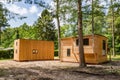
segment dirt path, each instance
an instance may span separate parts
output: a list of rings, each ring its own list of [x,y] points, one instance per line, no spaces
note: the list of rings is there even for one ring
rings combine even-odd
[[[22,68],[35,67],[40,67],[44,68],[53,69],[58,67],[59,68],[64,68],[67,67],[65,68],[70,67],[75,67],[79,66],[78,63],[73,63],[61,62],[57,60],[55,61],[32,61],[22,62],[18,62],[11,60],[2,60],[4,61],[0,61],[0,68],[9,68],[13,67]]]
[[[7,61],[0,61],[0,80],[120,80],[120,76],[118,72],[120,72],[120,61],[116,62],[118,63],[114,62],[100,65],[88,65],[88,67],[86,68],[78,68],[79,64],[77,63],[71,63],[56,61],[36,61],[22,62],[18,62],[10,60],[5,60]],[[111,65],[113,66],[110,66]]]

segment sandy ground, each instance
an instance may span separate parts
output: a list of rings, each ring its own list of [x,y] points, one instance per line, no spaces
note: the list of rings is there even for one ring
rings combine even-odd
[[[79,64],[77,63],[75,63],[61,62],[57,60],[55,61],[34,61],[22,62],[18,62],[11,60],[7,60],[3,61],[0,61],[0,80],[120,80],[120,61],[116,61],[109,63],[97,65],[90,65],[90,64],[85,68],[79,68]]]

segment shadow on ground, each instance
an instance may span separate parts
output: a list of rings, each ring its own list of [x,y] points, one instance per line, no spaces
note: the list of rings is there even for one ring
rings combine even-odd
[[[35,67],[23,68],[16,68],[16,67],[5,69],[0,69],[0,80],[87,80],[85,79],[90,80],[108,80],[106,79],[113,80],[119,80],[120,78],[120,74],[118,72],[114,72],[110,71],[107,67],[97,67],[93,65],[94,66],[91,66],[84,68],[73,67],[69,68],[61,68],[51,69],[47,69],[39,67]]]
[[[87,65],[89,66],[84,68],[74,67],[64,67],[62,68],[58,66],[52,66],[52,68],[46,68],[38,66],[32,67],[27,67],[23,68],[17,67],[0,68],[0,80],[109,80],[107,79],[112,80],[120,80],[120,61],[112,61],[112,62],[104,64],[96,65]]]

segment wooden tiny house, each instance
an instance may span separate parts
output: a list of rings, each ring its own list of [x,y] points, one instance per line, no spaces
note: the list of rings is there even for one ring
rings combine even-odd
[[[14,41],[14,60],[19,61],[35,60],[53,60],[54,58],[54,45],[53,41],[47,41],[33,40],[22,39],[18,39]]]
[[[107,61],[107,54],[106,56],[107,52],[107,38],[104,36],[98,35],[94,35],[94,42],[93,40],[93,36],[91,35],[86,35],[88,36],[84,36],[84,40],[83,41],[84,47],[85,59],[86,63],[97,63],[95,64],[100,63],[102,63]],[[77,37],[68,37],[70,38],[65,38],[61,39],[61,59],[59,60],[63,61],[78,62],[79,62],[79,54],[78,45],[78,41],[79,41]]]

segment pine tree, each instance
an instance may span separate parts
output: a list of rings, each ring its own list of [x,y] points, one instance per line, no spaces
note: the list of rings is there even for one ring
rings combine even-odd
[[[81,8],[82,4],[81,5],[82,1],[80,0],[78,0],[78,32],[79,38],[78,36],[79,42],[79,56],[80,62],[79,60],[80,67],[86,67],[85,59],[84,55],[83,42],[83,34],[82,31],[83,33],[82,28],[82,10],[81,12],[82,6]]]
[[[37,33],[36,37],[37,39],[44,40],[52,40],[52,42],[55,38],[55,26],[53,22],[53,18],[49,11],[47,9],[43,10],[43,12],[41,14],[41,18],[40,16],[35,24],[36,30],[36,35]]]
[[[0,46],[1,44],[1,36],[2,32],[1,28],[4,27],[6,27],[8,25],[6,15],[6,9],[2,7],[4,6],[2,5],[4,4],[0,3]]]

